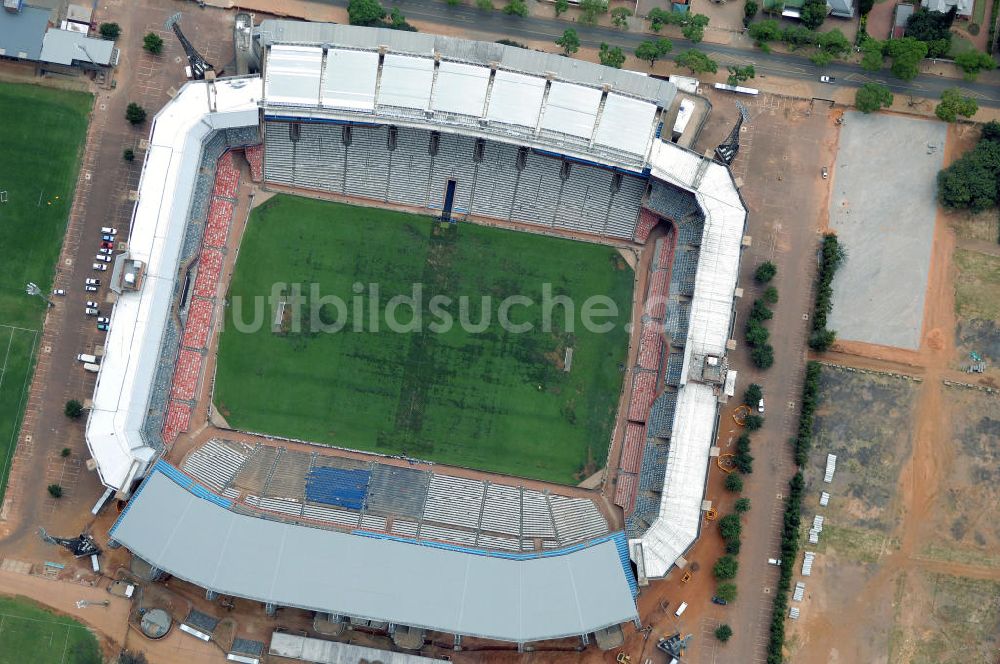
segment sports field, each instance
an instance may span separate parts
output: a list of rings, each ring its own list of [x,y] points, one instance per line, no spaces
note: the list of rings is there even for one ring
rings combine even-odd
[[[220,412],[237,428],[387,454],[404,454],[416,458],[563,483],[575,483],[604,464],[622,381],[621,367],[627,351],[633,272],[615,250],[607,247],[467,224],[440,224],[429,217],[278,195],[254,211],[243,240],[229,295],[225,330],[220,343],[215,399]],[[274,282],[301,283],[305,295],[316,282],[320,295],[338,295],[346,302],[342,313],[332,304],[307,303],[294,314],[289,303],[280,315],[268,304],[257,331],[238,331],[234,321],[252,322],[253,298],[269,298]],[[411,295],[415,282],[423,285],[421,331],[389,332],[387,302],[397,294]],[[607,296],[619,312],[609,332],[587,331],[581,323],[583,301],[594,295]],[[505,331],[498,323],[499,303],[510,295],[526,295],[536,306],[513,306],[508,312],[512,324],[533,323],[532,332]],[[562,306],[553,306],[550,331],[543,331],[543,286],[575,302],[570,326]],[[465,295],[472,303],[466,320],[478,324],[491,314],[482,332],[459,324],[459,297]],[[354,283],[379,285],[379,307],[372,297],[354,300]],[[446,332],[430,325],[442,321],[441,310],[449,311],[457,322]],[[313,317],[324,323],[344,323],[337,333],[314,331]],[[396,320],[413,324],[415,316],[406,309]],[[573,349],[569,372],[563,370],[567,347]],[[432,300],[436,294],[454,299],[451,306]],[[484,294],[494,298],[490,308],[481,306]]]
[[[0,131],[0,192],[5,192],[6,202],[0,202],[0,497],[5,486],[32,370],[37,340],[40,336],[45,309],[42,299],[25,295],[25,285],[30,281],[49,292],[72,201],[92,100],[91,95],[34,86],[0,83],[0,115],[3,119]]]
[[[86,627],[71,618],[61,617],[40,608],[26,600],[0,597],[0,664],[100,664],[102,659],[96,638]]]

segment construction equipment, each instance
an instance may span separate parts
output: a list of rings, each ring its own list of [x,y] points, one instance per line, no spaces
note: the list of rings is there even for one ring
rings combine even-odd
[[[670,656],[679,658],[684,656],[685,651],[693,637],[692,633],[682,637],[679,632],[670,636],[660,639],[656,647]]]
[[[630,656],[623,652],[619,652],[616,657],[616,662],[619,664],[632,664],[632,660]]]
[[[705,513],[705,520],[709,521],[713,521],[718,517],[718,512],[716,508],[713,507],[708,509]]]
[[[180,29],[179,23],[181,15],[179,12],[171,16],[164,24],[165,29],[170,29],[174,32],[181,44],[186,54],[190,69],[191,78],[195,80],[204,80],[206,77],[206,73],[210,71],[214,73],[214,67],[204,59],[204,58],[193,46]]]
[[[717,458],[717,465],[724,473],[729,474],[735,470],[735,454],[731,453],[722,453]]]
[[[76,558],[80,558],[100,554],[101,550],[91,535],[82,532],[78,537],[70,539],[51,536],[46,532],[44,528],[39,528],[39,534],[45,542],[63,547],[70,551]]]
[[[692,573],[689,571],[685,571],[683,575],[682,574],[681,582],[686,584],[690,581],[692,577]]]
[[[752,412],[749,406],[742,404],[733,412],[732,416],[735,423],[741,427],[745,426],[746,419]]]

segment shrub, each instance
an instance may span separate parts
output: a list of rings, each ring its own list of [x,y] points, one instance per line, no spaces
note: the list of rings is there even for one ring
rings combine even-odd
[[[779,664],[783,663],[784,622],[788,604],[788,594],[791,588],[792,564],[783,564],[780,568],[779,580],[772,608],[772,616],[767,660],[768,664]],[[797,556],[799,536],[799,525],[802,493],[805,485],[801,471],[790,480],[790,489],[785,506],[784,521],[781,543],[781,557],[783,561],[794,561]]]
[[[751,499],[744,497],[737,500],[734,505],[734,508],[738,514],[743,514],[751,510]]]
[[[746,417],[745,422],[745,426],[748,431],[755,431],[759,429],[763,426],[764,419],[761,415],[757,414],[751,414]]]
[[[564,52],[569,55],[578,51],[580,44],[580,40],[578,34],[575,30],[570,28],[565,30],[562,36],[556,39],[555,42],[557,45],[561,46]]]
[[[731,555],[724,555],[718,559],[713,568],[713,574],[717,580],[728,580],[734,578],[738,571],[738,561]]]
[[[754,347],[759,347],[766,344],[769,339],[769,331],[758,322],[751,319],[746,328],[746,340],[748,344]]]
[[[135,155],[134,151],[130,148],[128,148],[123,151],[123,160],[130,162],[134,161]]]
[[[145,35],[143,39],[143,48],[148,52],[155,55],[161,53],[164,45],[163,39],[153,32],[150,32]]]
[[[763,322],[773,318],[773,313],[766,303],[763,299],[756,299],[753,304],[749,316],[749,320],[757,322]]]
[[[495,8],[493,4],[492,0],[476,0],[476,5],[478,9],[486,11],[493,11]]]
[[[75,399],[67,401],[64,408],[64,414],[71,419],[77,419],[82,416],[84,409],[82,403]]]
[[[569,0],[555,0],[554,7],[555,14],[557,17],[569,10]]]
[[[751,352],[751,358],[757,368],[764,369],[770,368],[773,364],[774,359],[773,354],[773,347],[769,344],[766,343],[761,346],[755,347]]]
[[[736,442],[736,452],[734,458],[734,462],[735,466],[740,473],[745,474],[752,474],[752,469],[753,457],[750,453],[750,437],[748,433],[744,432],[738,438]]]
[[[528,16],[529,12],[528,8],[524,0],[511,0],[503,7],[503,12],[508,15],[523,17]]]
[[[107,22],[105,23],[101,23],[99,27],[99,32],[102,37],[107,40],[115,40],[121,35],[121,29],[118,23],[111,22]]]
[[[756,408],[763,395],[762,389],[760,385],[755,383],[752,383],[746,388],[743,399],[743,403],[752,408]]]
[[[730,514],[721,518],[718,523],[719,525],[720,533],[725,540],[736,540],[740,539],[742,532],[742,526],[738,514]],[[729,477],[739,477],[732,473]]]
[[[61,450],[60,456],[63,458],[68,458],[71,454],[71,449],[67,447],[66,447]]]
[[[716,596],[728,602],[732,602],[736,600],[737,596],[737,586],[729,582],[721,583],[717,586],[716,592]]]
[[[826,234],[823,239],[821,250],[820,268],[817,277],[816,296],[812,321],[812,332],[826,332],[827,317],[832,308],[832,281],[837,270],[845,257],[844,251],[840,246],[837,237],[833,234]],[[822,341],[825,336],[812,334],[809,341]]]
[[[63,491],[62,487],[58,484],[50,484],[47,488],[48,493],[55,499],[59,499],[63,495]]]
[[[764,290],[763,298],[767,303],[772,305],[776,304],[779,300],[779,296],[778,291],[775,286],[770,286]]]
[[[818,398],[819,381],[821,370],[821,366],[818,362],[812,361],[807,364],[802,396],[799,423],[797,435],[793,440],[795,449],[795,461],[798,466],[804,467],[807,462],[811,444],[812,427],[814,414]]]
[[[731,638],[732,634],[732,630],[728,624],[722,624],[715,629],[714,634],[717,639],[722,642],[726,642]]]
[[[754,276],[757,281],[761,283],[766,283],[771,281],[776,276],[777,268],[771,261],[765,261],[758,266],[755,271]]]
[[[809,339],[809,346],[816,351],[823,352],[827,350],[832,346],[836,339],[836,332],[832,330],[827,329],[812,332]]]
[[[731,492],[737,493],[742,492],[744,485],[742,477],[739,473],[734,472],[727,475],[724,485],[725,489]]]
[[[126,112],[126,119],[133,125],[138,125],[145,121],[147,114],[144,108],[134,102],[130,102],[127,107]]]

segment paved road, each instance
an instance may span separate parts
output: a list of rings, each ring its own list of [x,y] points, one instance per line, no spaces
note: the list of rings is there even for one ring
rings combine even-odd
[[[894,78],[887,69],[873,73],[853,64],[836,62],[823,69],[814,65],[806,58],[787,54],[768,53],[740,46],[711,44],[704,43],[696,45],[682,38],[673,38],[675,55],[694,45],[706,52],[721,65],[753,62],[758,76],[774,75],[787,78],[817,81],[821,74],[834,76],[840,86],[859,87],[868,81],[882,83],[896,94],[938,98],[945,88],[958,87],[977,100],[981,106],[1000,107],[1000,78],[995,74],[984,74],[975,82],[925,74],[909,82]],[[499,11],[485,12],[469,5],[449,6],[443,2],[428,2],[424,0],[391,0],[385,4],[399,7],[408,19],[443,24],[473,33],[517,40],[535,40],[553,42],[568,26],[576,29],[583,47],[598,47],[602,41],[621,46],[629,55],[639,43],[651,36],[647,34],[626,32],[602,26],[592,26],[544,17],[521,18],[508,16]],[[324,4],[346,7],[348,0],[316,0]]]

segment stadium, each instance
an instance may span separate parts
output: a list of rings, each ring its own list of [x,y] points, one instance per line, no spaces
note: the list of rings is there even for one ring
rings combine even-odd
[[[113,495],[128,502],[110,532],[110,541],[148,564],[150,579],[171,575],[216,594],[258,600],[271,614],[280,606],[314,611],[334,622],[362,622],[422,645],[425,632],[508,642],[526,645],[574,636],[611,648],[622,639],[621,624],[639,621],[635,602],[640,586],[678,566],[700,532],[720,404],[732,395],[736,376],[727,363],[747,209],[727,167],[658,137],[677,90],[670,82],[516,47],[370,28],[265,20],[252,34],[263,75],[190,82],[154,117],[126,250],[114,260],[111,285],[116,298],[87,426],[87,445],[106,492],[95,511]],[[248,177],[258,192],[281,192],[427,215],[462,225],[494,226],[540,242],[568,239],[640,253],[633,297],[638,310],[610,439],[593,446],[609,450],[599,491],[386,454],[363,453],[340,439],[322,446],[286,434],[232,428],[211,404],[222,360],[216,353],[232,269],[240,270],[241,235],[253,208],[236,194]]]

